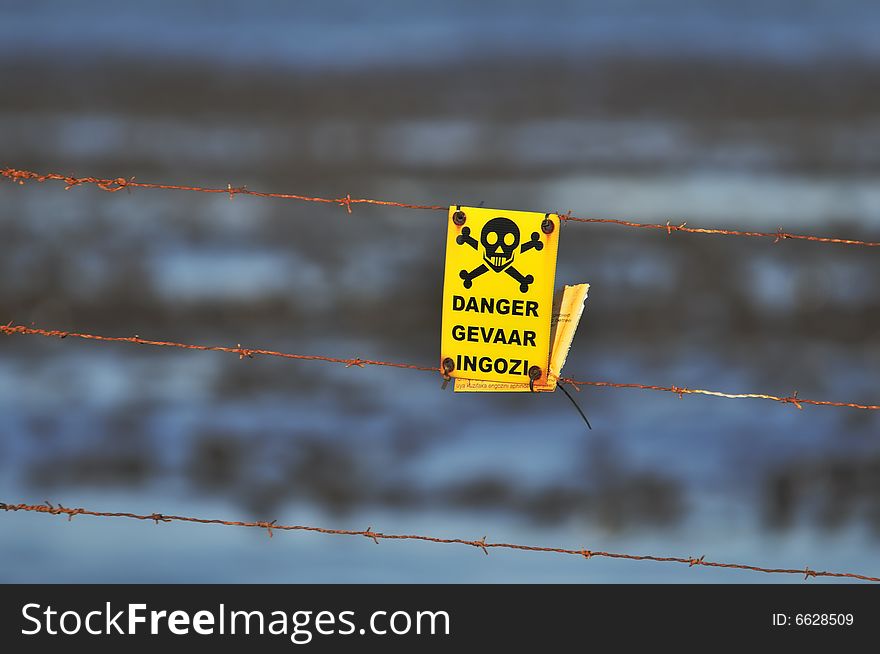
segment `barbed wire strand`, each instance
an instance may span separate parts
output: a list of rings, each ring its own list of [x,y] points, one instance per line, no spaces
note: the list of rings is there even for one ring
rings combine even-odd
[[[805,579],[819,577],[844,578],[872,582],[880,582],[880,578],[861,574],[812,570],[808,565],[804,569],[788,568],[771,568],[745,564],[719,562],[706,560],[705,556],[695,557],[639,555],[594,550],[536,546],[499,542],[489,542],[485,536],[477,541],[460,538],[448,538],[411,534],[391,534],[375,531],[370,527],[364,530],[332,529],[314,526],[278,524],[276,520],[270,521],[231,521],[154,513],[150,514],[140,514],[129,512],[115,512],[95,511],[82,508],[71,508],[47,503],[39,505],[0,503],[0,509],[14,512],[21,511],[55,515],[67,515],[69,521],[79,515],[113,518],[124,518],[153,521],[157,525],[161,522],[182,522],[206,525],[218,525],[234,527],[266,529],[271,538],[274,531],[304,531],[332,535],[360,536],[371,539],[376,545],[381,540],[419,541],[443,544],[457,544],[478,548],[488,555],[490,549],[501,549],[560,554],[580,556],[586,559],[603,558],[623,560],[686,564],[690,567],[698,566],[714,568],[732,569],[773,574],[803,574]]]
[[[128,178],[121,177],[113,178],[79,177],[54,173],[41,173],[11,168],[0,169],[0,175],[22,185],[27,181],[45,182],[51,180],[64,182],[67,189],[82,185],[93,185],[100,189],[111,193],[130,188],[188,191],[215,194],[227,194],[231,200],[237,195],[247,195],[257,197],[295,200],[340,205],[352,214],[352,205],[363,204],[386,206],[417,210],[448,211],[448,206],[416,204],[366,198],[352,198],[349,193],[342,197],[317,197],[288,193],[261,192],[249,190],[246,186],[206,187],[185,185],[136,182],[134,177]],[[773,238],[775,244],[783,240],[801,240],[822,243],[876,247],[880,247],[880,242],[790,233],[780,227],[774,232],[766,232],[689,227],[685,221],[675,225],[671,220],[664,223],[643,223],[618,219],[577,217],[568,212],[557,212],[561,220],[576,223],[608,224],[636,228],[666,231],[667,235],[677,232],[694,234],[762,238]]]
[[[343,358],[318,355],[295,354],[259,348],[199,345],[176,342],[145,339],[139,336],[117,337],[58,330],[49,330],[10,323],[0,326],[0,333],[8,335],[34,335],[64,339],[68,337],[105,342],[116,342],[204,351],[214,351],[238,354],[240,359],[253,358],[258,355],[277,357],[288,359],[318,361],[343,364],[347,367],[379,366],[439,373],[443,372],[440,368],[396,362],[356,358]],[[759,393],[726,393],[718,391],[681,387],[579,380],[568,378],[559,378],[563,381],[578,387],[584,386],[650,390],[674,393],[682,398],[686,395],[701,395],[731,399],[760,399],[795,405],[799,410],[805,405],[825,406],[869,410],[880,410],[880,405],[807,399],[799,397],[796,391],[790,397]]]
[[[764,238],[773,238],[775,243],[788,239],[809,241],[823,243],[831,243],[872,247],[880,247],[880,242],[873,242],[854,239],[847,239],[790,233],[785,231],[780,227],[774,232],[760,232],[711,228],[702,228],[688,227],[686,221],[677,225],[668,220],[665,224],[651,223],[641,223],[617,219],[591,218],[574,217],[569,214],[560,214],[560,219],[573,222],[611,224],[635,228],[661,230],[666,231],[669,236],[674,232],[682,232],[694,234],[717,235]]]
[[[184,185],[137,182],[133,177],[128,179],[122,177],[114,178],[76,177],[54,173],[43,174],[30,171],[8,168],[0,170],[0,174],[22,185],[27,181],[43,182],[52,180],[65,182],[67,190],[80,185],[95,185],[100,189],[111,193],[130,188],[188,191],[212,194],[227,194],[231,200],[235,195],[245,195],[264,198],[287,199],[319,203],[336,204],[347,209],[348,213],[352,213],[352,205],[366,204],[423,210],[448,211],[448,206],[411,204],[393,201],[364,198],[353,198],[348,194],[340,198],[317,197],[288,193],[277,193],[253,191],[244,186],[235,187],[229,184],[225,187],[204,187]]]

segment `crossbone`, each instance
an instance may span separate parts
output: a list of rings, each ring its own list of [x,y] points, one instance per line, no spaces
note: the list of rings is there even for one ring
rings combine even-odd
[[[538,232],[532,232],[531,236],[531,240],[522,244],[520,248],[520,253],[523,253],[529,250],[534,249],[538,251],[542,250],[545,244],[540,240],[540,236]]]

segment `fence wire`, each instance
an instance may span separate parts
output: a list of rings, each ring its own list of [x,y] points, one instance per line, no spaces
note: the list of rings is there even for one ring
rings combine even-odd
[[[153,521],[154,523],[183,522],[205,525],[218,525],[234,527],[265,529],[271,538],[274,531],[304,531],[332,535],[366,537],[378,545],[380,540],[419,541],[443,544],[458,544],[480,549],[488,556],[490,549],[500,549],[572,555],[587,559],[602,558],[622,560],[685,564],[689,567],[699,566],[713,568],[733,569],[771,574],[804,575],[804,579],[819,577],[842,578],[872,582],[880,582],[880,578],[856,573],[823,571],[812,570],[808,565],[803,568],[772,568],[746,564],[718,562],[705,559],[705,555],[698,557],[639,555],[587,549],[575,549],[526,545],[500,542],[489,542],[486,537],[476,540],[409,534],[391,534],[375,531],[370,527],[364,530],[330,529],[316,526],[279,524],[275,521],[233,521],[173,515],[157,513],[147,514],[95,511],[82,508],[71,508],[47,503],[39,505],[0,503],[0,510],[17,512],[21,511],[55,515],[66,515],[69,521],[79,515],[112,518],[124,518]]]
[[[0,333],[8,335],[33,335],[63,339],[68,337],[105,342],[115,342],[203,351],[213,351],[237,354],[240,359],[253,358],[259,355],[298,360],[318,361],[343,364],[347,367],[381,366],[402,369],[406,369],[443,374],[442,368],[398,362],[356,358],[342,358],[319,355],[297,354],[258,348],[214,346],[145,339],[138,336],[126,337],[115,337],[69,331],[40,329],[41,328],[10,324],[0,326]],[[800,410],[805,405],[826,406],[867,410],[880,410],[880,405],[807,399],[799,397],[796,391],[790,396],[781,396],[759,393],[732,393],[675,386],[666,386],[600,381],[585,381],[561,376],[560,381],[579,387],[585,386],[658,391],[673,393],[682,398],[686,395],[702,395],[730,399],[759,399],[794,405]]]
[[[365,204],[395,207],[415,210],[448,211],[448,206],[403,203],[395,201],[366,198],[352,198],[350,194],[340,197],[317,197],[288,193],[277,193],[253,191],[244,186],[206,187],[186,185],[151,183],[135,181],[135,177],[127,178],[122,177],[112,178],[80,177],[55,173],[41,173],[11,168],[0,169],[0,175],[22,185],[27,181],[45,182],[51,180],[64,182],[67,189],[82,185],[93,185],[104,191],[115,192],[125,189],[154,189],[186,191],[214,194],[227,194],[231,200],[237,195],[246,195],[265,198],[285,199],[339,205],[352,214],[352,205]],[[667,235],[677,232],[694,234],[762,238],[771,238],[776,243],[785,240],[801,240],[822,243],[876,247],[880,246],[880,242],[790,233],[779,227],[776,231],[768,232],[691,227],[685,222],[674,224],[672,220],[665,223],[642,223],[619,219],[577,217],[568,212],[558,212],[562,221],[585,224],[607,224],[635,228],[666,231]]]
[[[774,574],[803,574],[804,578],[825,577],[880,582],[880,578],[859,574],[789,568],[772,568],[743,564],[708,561],[705,556],[695,557],[639,555],[584,549],[574,549],[488,542],[486,537],[476,540],[408,534],[390,534],[374,531],[369,527],[365,530],[330,529],[304,525],[280,525],[275,521],[243,522],[152,513],[148,515],[129,512],[107,512],[53,505],[47,502],[42,505],[0,503],[0,510],[21,511],[67,516],[70,521],[76,515],[170,522],[182,522],[265,529],[271,538],[274,531],[305,531],[333,535],[359,536],[371,539],[377,544],[382,540],[401,540],[463,545],[480,549],[488,555],[490,548],[573,555],[588,559],[595,558],[672,563]],[[276,193],[253,191],[243,186],[209,187],[141,182],[122,177],[112,178],[83,177],[6,168],[0,170],[0,174],[16,183],[58,181],[65,183],[66,189],[88,184],[110,193],[126,189],[158,189],[228,195],[229,199],[241,195],[339,205],[351,214],[353,205],[366,204],[417,210],[447,211],[447,206],[416,204],[366,198],[353,198],[350,194],[340,197],[316,197],[290,193]],[[0,326],[0,332],[7,335],[36,335],[64,339],[68,337],[106,342],[123,342],[135,344],[237,354],[240,359],[253,358],[257,355],[343,364],[347,367],[381,366],[444,374],[440,368],[406,363],[356,358],[346,358],[288,353],[258,348],[213,346],[144,339],[139,337],[115,337],[10,324]],[[766,232],[690,227],[685,223],[642,223],[618,219],[576,217],[569,212],[558,212],[561,220],[581,224],[609,224],[633,228],[697,234],[773,239],[774,243],[791,239],[833,244],[878,247],[880,242],[789,233],[780,228],[773,232]],[[559,378],[579,388],[584,386],[639,389],[673,393],[682,398],[686,395],[701,395],[730,399],[759,399],[794,405],[800,410],[805,405],[840,407],[867,410],[880,410],[880,405],[799,398],[797,392],[784,396],[759,393],[731,393],[695,388]]]

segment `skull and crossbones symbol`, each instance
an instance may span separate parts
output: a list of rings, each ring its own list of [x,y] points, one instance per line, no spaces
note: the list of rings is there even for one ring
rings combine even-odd
[[[472,288],[474,279],[492,270],[497,273],[504,272],[519,282],[521,292],[526,293],[534,280],[534,275],[523,275],[512,265],[518,248],[521,254],[533,249],[539,251],[543,249],[544,245],[537,230],[531,234],[531,239],[520,246],[520,230],[514,221],[504,217],[497,217],[488,221],[482,229],[479,242],[472,236],[469,226],[462,227],[461,232],[456,238],[456,244],[461,245],[466,244],[478,251],[482,245],[484,252],[483,263],[471,271],[461,270],[459,274],[466,289]]]

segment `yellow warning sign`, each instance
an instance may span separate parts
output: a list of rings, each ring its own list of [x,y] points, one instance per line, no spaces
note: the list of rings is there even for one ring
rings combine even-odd
[[[443,299],[440,369],[450,377],[503,382],[528,383],[531,378],[536,388],[547,385],[550,350],[550,333],[559,232],[559,217],[553,214],[454,206],[449,209]]]

